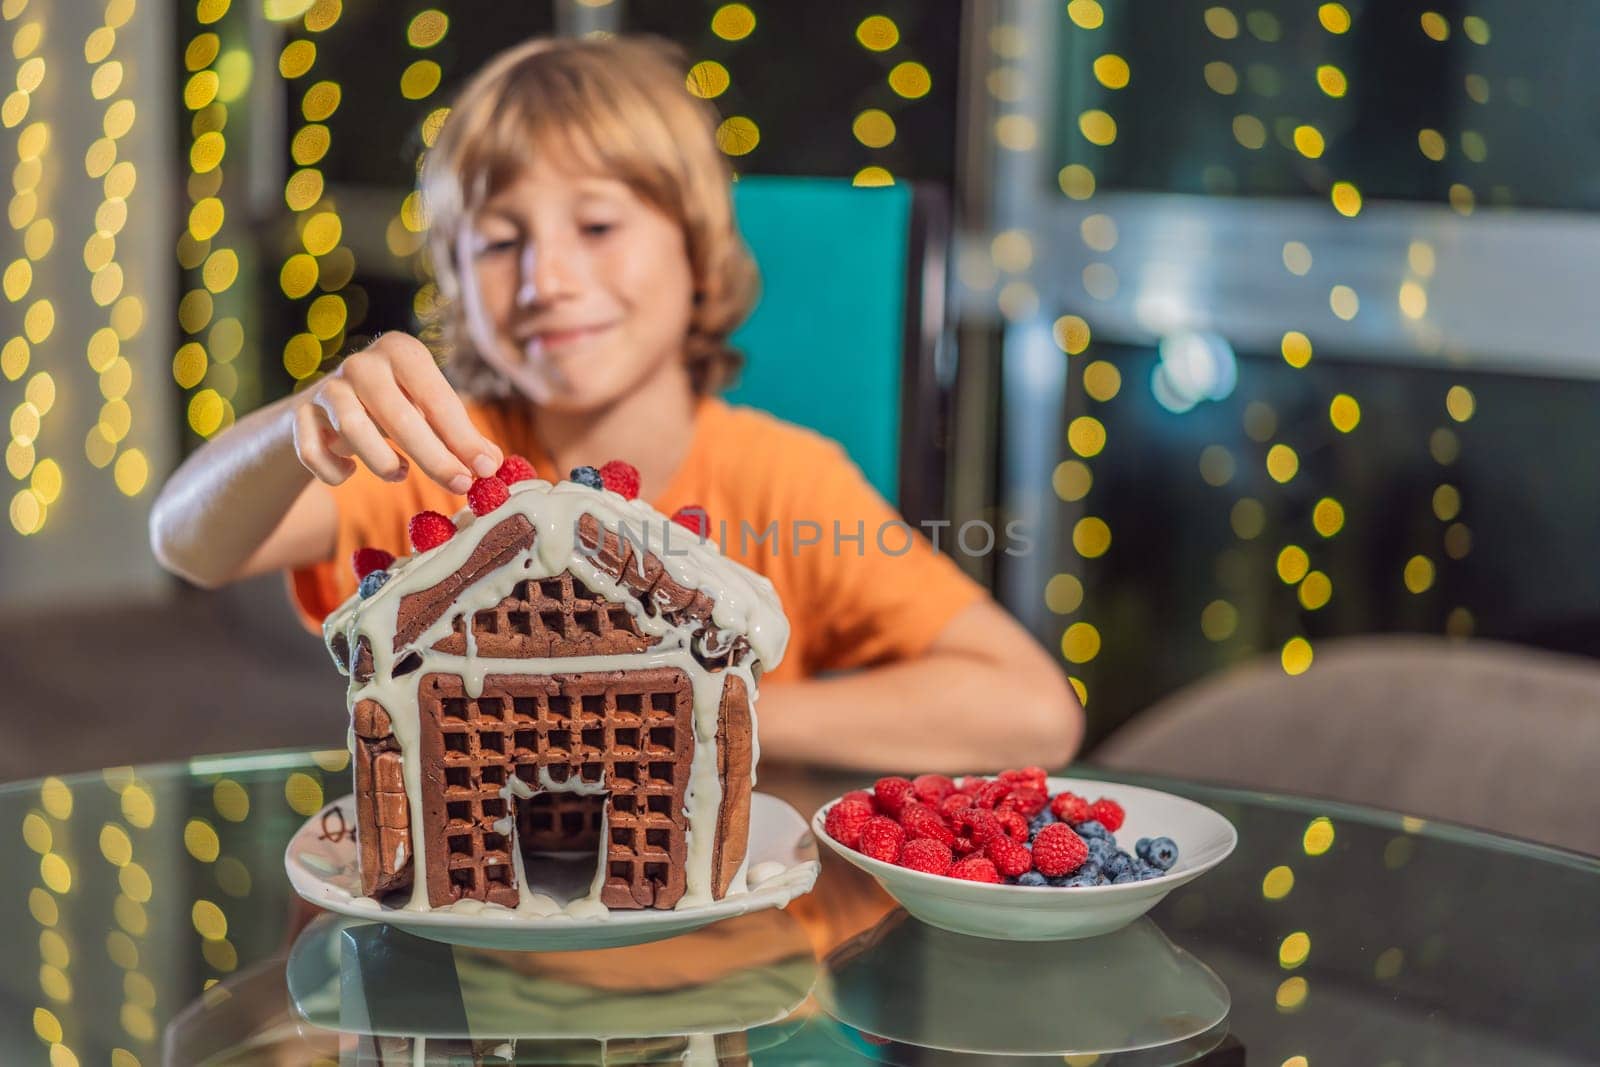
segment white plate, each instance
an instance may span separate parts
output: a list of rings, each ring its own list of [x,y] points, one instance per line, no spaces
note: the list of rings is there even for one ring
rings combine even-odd
[[[670,910],[614,910],[601,916],[578,918],[563,914],[534,918],[491,904],[470,915],[449,910],[411,911],[362,896],[353,828],[356,824],[353,796],[341,797],[310,818],[291,840],[284,856],[287,873],[296,893],[314,905],[339,914],[385,921],[419,936],[454,944],[521,950],[575,950],[638,944],[668,938],[732,916],[784,905],[811,890],[820,868],[815,841],[797,810],[775,797],[756,792],[752,797],[747,869],[753,882],[749,891],[706,904]],[[533,882],[534,891],[561,891]],[[404,896],[390,898],[404,903]]]
[[[825,816],[837,798],[822,807],[811,820],[814,834],[847,861],[871,874],[885,890],[918,919],[946,930],[981,937],[1020,941],[1063,940],[1097,936],[1121,928],[1148,911],[1171,891],[1222,862],[1235,848],[1238,836],[1231,823],[1215,811],[1193,801],[1151,789],[1100,780],[1050,777],[1047,784],[1051,795],[1067,789],[1093,799],[1106,796],[1122,805],[1127,816],[1117,835],[1118,846],[1131,853],[1139,837],[1169,837],[1178,845],[1180,856],[1174,868],[1157,878],[1119,885],[1068,888],[1011,886],[976,883],[906,869],[865,856],[826,835]]]

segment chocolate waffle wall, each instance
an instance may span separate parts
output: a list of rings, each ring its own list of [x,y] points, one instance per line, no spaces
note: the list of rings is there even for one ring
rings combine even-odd
[[[492,609],[476,612],[472,620],[473,640],[478,656],[501,658],[553,657],[639,653],[658,643],[660,639],[642,634],[626,606],[592,593],[566,570],[559,575],[541,580],[525,579],[516,583],[511,594]],[[456,616],[452,633],[432,645],[435,651],[457,655],[467,652],[463,618]]]
[[[725,682],[719,716],[718,739],[718,769],[722,792],[713,865],[713,894],[720,899],[743,860],[747,849],[749,804],[752,792],[753,752],[753,728],[747,689],[741,676],[729,675]],[[517,829],[525,851],[552,852],[588,852],[598,847],[604,811],[604,797],[579,794],[544,792],[517,805]]]
[[[357,703],[352,722],[356,739],[354,762],[357,809],[357,833],[363,893],[371,897],[411,884],[411,857],[410,818],[403,777],[402,757],[387,712],[375,701],[366,698]]]
[[[514,812],[501,791],[513,775],[537,794],[542,768],[553,783],[606,793],[608,828],[602,901],[609,908],[671,907],[683,895],[687,821],[683,806],[693,752],[692,689],[688,675],[674,667],[485,678],[480,697],[469,697],[459,677],[431,672],[419,680],[428,899],[435,908],[462,899],[486,900],[515,908],[518,898],[511,858],[512,838],[495,827]]]

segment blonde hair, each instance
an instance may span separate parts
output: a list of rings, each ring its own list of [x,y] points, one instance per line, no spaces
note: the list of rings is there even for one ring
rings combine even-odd
[[[439,296],[427,333],[447,354],[445,372],[462,392],[479,398],[504,397],[510,386],[473,348],[462,321],[460,294],[464,265],[456,261],[455,233],[479,205],[512,182],[539,149],[556,150],[591,162],[600,172],[625,182],[643,201],[677,221],[683,232],[695,293],[684,355],[696,393],[713,393],[733,383],[744,360],[727,340],[749,313],[758,289],[757,269],[736,228],[731,201],[731,171],[715,140],[716,111],[687,91],[685,59],[675,45],[648,36],[603,39],[546,38],[528,41],[496,56],[460,92],[421,171],[420,187],[428,221],[428,245]]]

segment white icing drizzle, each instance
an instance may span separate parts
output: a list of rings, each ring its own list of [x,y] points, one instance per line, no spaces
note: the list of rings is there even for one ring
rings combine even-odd
[[[709,1033],[694,1033],[687,1036],[687,1043],[681,1062],[692,1067],[715,1067],[720,1062],[716,1047],[716,1035]]]
[[[787,869],[785,865],[778,861],[767,861],[757,865],[748,872],[748,882],[750,886],[756,887],[783,873]]]
[[[362,699],[373,699],[387,711],[402,755],[414,864],[409,910],[428,911],[424,822],[421,798],[419,679],[430,672],[458,675],[468,696],[479,698],[488,675],[551,674],[666,666],[681,668],[691,680],[695,745],[685,800],[688,824],[684,892],[678,908],[712,901],[712,863],[721,786],[717,770],[716,732],[725,680],[735,675],[744,681],[751,712],[752,775],[759,755],[755,725],[755,665],[770,670],[782,662],[789,626],[770,581],[724,556],[714,542],[698,538],[641,501],[569,482],[554,484],[534,479],[513,484],[508,502],[480,518],[465,510],[456,515],[457,534],[438,548],[393,562],[390,580],[366,601],[354,595],[326,618],[323,636],[332,652],[339,637],[352,654],[363,637],[371,650],[372,676],[363,684],[351,674],[347,695],[351,712]],[[495,607],[519,581],[554,577],[567,570],[592,593],[625,607],[641,632],[660,640],[645,653],[518,659],[480,657],[472,624],[477,613]],[[674,624],[646,610],[629,588],[600,569],[577,539],[578,521],[585,513],[632,545],[643,576],[643,543],[658,557],[667,575],[681,586],[706,592],[714,604],[708,632],[699,638],[702,656],[725,656],[739,635],[747,640],[751,652],[739,663],[711,672],[692,654],[694,620]],[[487,530],[518,513],[528,518],[537,532],[532,546],[461,591],[447,611],[397,654],[393,648],[400,602],[410,593],[430,588],[463,566],[479,544],[472,529]],[[538,918],[564,912],[575,917],[609,913],[599,899],[607,868],[608,835],[603,826],[596,875],[589,894],[564,906],[529,889],[513,817],[507,829],[520,898],[515,910],[468,899],[444,907],[469,914],[493,909]],[[542,790],[596,794],[606,792],[603,783],[583,781],[577,774],[557,783],[544,766],[538,770]],[[453,631],[456,618],[462,621],[466,654],[458,656],[433,651],[433,645]],[[534,795],[528,785],[512,775],[500,792],[509,802]],[[392,673],[400,657],[419,654],[422,667],[397,678]],[[740,863],[728,892],[746,889],[746,862]],[[334,657],[342,672],[350,674],[349,665]]]

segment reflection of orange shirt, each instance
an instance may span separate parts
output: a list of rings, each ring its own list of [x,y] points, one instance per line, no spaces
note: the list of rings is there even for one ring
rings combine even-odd
[[[919,533],[910,536],[892,507],[873,489],[837,442],[752,409],[711,398],[700,403],[689,453],[665,490],[650,503],[665,514],[696,503],[704,508],[727,554],[772,580],[792,627],[786,659],[766,678],[784,680],[917,656],[956,614],[986,593]],[[432,482],[413,464],[405,482],[386,483],[362,467],[334,492],[339,517],[334,559],[292,571],[289,583],[305,625],[319,631],[322,618],[356,590],[350,555],[365,544],[400,555],[409,552],[407,527],[410,516],[426,508],[453,515],[465,501]],[[467,402],[475,425],[508,452],[525,455],[544,479],[559,480],[536,441],[527,404],[482,404]],[[610,459],[630,457],[597,456],[595,467]]]

